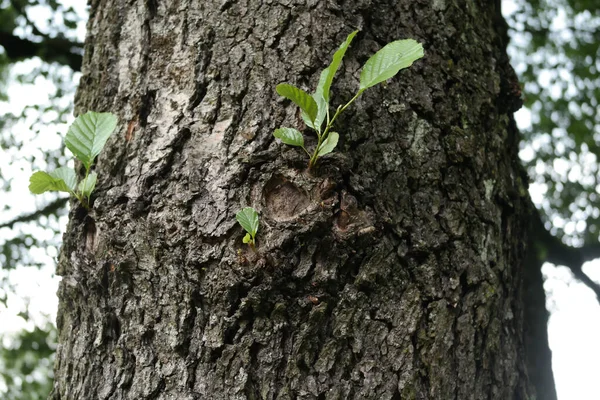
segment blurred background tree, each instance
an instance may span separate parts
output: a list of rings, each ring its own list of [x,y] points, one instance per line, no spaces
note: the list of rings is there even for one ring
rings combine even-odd
[[[85,26],[84,5],[79,2],[56,1],[0,0],[0,193],[0,312],[0,398],[10,400],[45,399],[51,389],[53,360],[56,339],[53,315],[47,314],[55,302],[56,281],[53,277],[54,261],[60,245],[60,229],[65,225],[67,198],[50,194],[38,200],[27,194],[27,178],[32,170],[50,168],[66,163],[61,133],[66,123],[72,120],[72,102],[82,58],[82,39]]]
[[[600,257],[600,245],[598,239],[600,231],[599,182],[598,157],[600,153],[600,110],[598,102],[600,98],[599,52],[600,40],[600,3],[596,0],[530,0],[515,2],[508,18],[512,43],[509,52],[524,88],[524,109],[519,113],[520,127],[523,137],[521,156],[530,176],[533,199],[539,209],[543,226],[552,236],[539,229],[541,259],[569,267],[575,277],[587,285],[600,300],[600,286],[582,271],[583,263]]]
[[[524,107],[515,116],[523,137],[520,155],[529,175],[532,199],[539,211],[539,217],[534,221],[538,262],[544,274],[545,304],[552,314],[548,327],[558,399],[598,399],[598,390],[595,386],[595,365],[600,353],[596,338],[600,332],[600,283],[599,204],[598,162],[600,139],[598,103],[600,91],[599,61],[600,29],[600,2],[593,0],[516,0],[503,2],[511,39],[509,55],[523,85]],[[526,323],[541,325],[541,321],[531,322],[534,318],[530,318]]]
[[[10,344],[4,344],[0,350],[0,358],[1,362],[0,375],[4,385],[2,396],[3,400],[33,400],[46,398],[52,388],[53,354],[55,350],[54,344],[56,340],[54,327],[50,322],[44,327],[35,326],[32,330],[24,330],[10,340]]]
[[[56,280],[49,282],[60,243],[60,232],[65,226],[67,199],[55,194],[33,197],[27,191],[27,178],[33,170],[48,170],[67,163],[61,138],[72,118],[72,102],[82,58],[85,11],[75,0],[0,0],[0,191],[0,292],[1,334],[0,365],[0,397],[6,399],[44,399],[51,388],[53,351],[55,344],[54,320],[39,313],[19,291],[22,282],[32,282],[54,293]],[[574,277],[591,288],[600,300],[600,286],[582,270],[583,262],[600,257],[600,222],[598,157],[600,153],[600,117],[598,101],[600,97],[599,55],[600,37],[600,3],[596,0],[506,0],[503,5],[511,37],[510,56],[523,85],[524,108],[517,117],[523,136],[521,156],[531,178],[532,198],[541,213],[533,222],[537,227],[536,244],[540,263],[547,261],[569,267]],[[6,318],[7,307],[19,310],[16,318]],[[18,326],[20,330],[10,332],[7,325]]]

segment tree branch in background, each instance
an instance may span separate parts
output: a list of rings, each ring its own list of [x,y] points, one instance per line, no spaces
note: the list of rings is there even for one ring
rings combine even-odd
[[[585,262],[600,258],[600,243],[587,244],[579,248],[569,246],[565,244],[558,238],[552,235],[544,226],[538,212],[536,212],[534,225],[535,240],[540,249],[543,260],[558,265],[562,265],[568,267],[572,272],[575,277],[591,289],[595,294],[600,303],[600,285],[594,281],[582,271],[582,267]]]
[[[68,197],[66,198],[61,198],[57,199],[41,209],[29,214],[22,215],[8,222],[0,223],[0,229],[7,227],[12,229],[15,223],[20,223],[34,221],[38,219],[42,216],[48,216],[56,213],[61,209],[65,207],[69,199]]]
[[[46,34],[41,32],[37,27],[29,18],[26,12],[22,6],[16,1],[14,0],[10,0],[9,2],[14,9],[24,18],[26,22],[32,29],[33,34],[40,36],[44,38],[48,38],[50,37]]]
[[[68,66],[75,71],[80,71],[82,62],[82,56],[76,52],[82,50],[83,46],[81,43],[73,42],[64,38],[43,38],[40,43],[21,38],[12,34],[0,31],[0,45],[4,48],[8,58],[12,61],[18,61],[36,56],[49,63],[56,62]]]

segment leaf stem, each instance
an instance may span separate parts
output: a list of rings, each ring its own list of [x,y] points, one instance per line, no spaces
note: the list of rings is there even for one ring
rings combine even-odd
[[[318,158],[318,153],[320,148],[323,141],[327,139],[329,132],[338,116],[347,108],[361,95],[364,90],[361,89],[350,101],[343,106],[339,105],[333,117],[334,118],[329,119],[329,107],[327,110],[327,125],[325,129],[321,135],[318,135],[318,141],[317,145],[313,154],[310,158],[309,165],[309,169],[314,166]]]
[[[347,104],[343,106],[340,112],[340,113],[342,112],[348,107],[363,93],[364,89],[362,89],[357,92],[357,93]]]
[[[83,184],[83,188],[86,188],[87,186],[87,180],[89,175],[90,167],[87,167],[86,170],[86,174],[84,178]],[[87,197],[87,202],[88,206],[87,207],[89,208],[91,193],[89,193]],[[82,189],[82,196],[85,196]]]

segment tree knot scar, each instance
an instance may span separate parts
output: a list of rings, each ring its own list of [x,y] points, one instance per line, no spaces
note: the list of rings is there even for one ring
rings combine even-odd
[[[365,235],[374,233],[375,229],[372,223],[372,216],[370,216],[368,212],[359,208],[358,200],[354,196],[343,190],[340,197],[340,209],[336,216],[335,223],[336,233],[346,238],[356,235]]]
[[[340,203],[340,210],[337,216],[337,228],[343,231],[347,230],[348,226],[353,223],[359,213],[358,206],[358,202],[356,198],[347,192],[348,191],[343,190],[341,194]]]
[[[326,200],[330,198],[335,195],[336,182],[329,178],[327,178],[319,184],[318,191],[319,198],[322,200]]]
[[[266,183],[263,191],[266,202],[268,214],[276,221],[288,221],[299,215],[309,206],[310,202],[307,194],[302,190],[282,176],[275,176]]]

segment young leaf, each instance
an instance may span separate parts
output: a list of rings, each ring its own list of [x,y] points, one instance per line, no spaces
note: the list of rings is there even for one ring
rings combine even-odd
[[[327,80],[327,78],[329,74],[330,67],[329,66],[326,68],[321,72],[319,80],[315,93],[319,93],[325,100],[324,91],[324,87]],[[324,101],[328,102],[328,98]]]
[[[80,182],[78,188],[82,195],[86,197],[89,197],[95,188],[97,181],[97,176],[96,172],[91,172],[87,177],[81,181]]]
[[[311,95],[317,104],[318,108],[318,112],[314,122],[310,120],[309,116],[304,112],[301,113],[303,119],[307,126],[311,128],[316,131],[320,132],[320,129],[325,118],[327,114],[327,110],[328,104],[323,97],[322,93],[318,92],[318,91]]]
[[[358,30],[356,30],[348,35],[344,43],[341,44],[339,48],[334,54],[333,59],[330,65],[323,72],[321,76],[324,79],[321,87],[321,78],[319,84],[323,97],[328,104],[330,98],[329,95],[330,89],[333,79],[350,44],[356,34],[357,34]]]
[[[62,180],[65,185],[65,190],[58,190],[68,192],[74,192],[77,185],[77,177],[75,172],[72,168],[66,167],[60,167],[49,174],[56,180]]]
[[[67,148],[82,162],[86,169],[89,169],[95,157],[100,153],[106,142],[115,129],[117,124],[117,120],[116,116],[110,113],[103,113],[89,112],[77,117],[69,129],[66,136],[65,141]]]
[[[259,223],[258,214],[251,206],[244,208],[236,214],[236,219],[243,228],[254,238],[258,230]]]
[[[246,234],[243,239],[243,243],[246,244],[247,244],[252,241],[252,239],[249,233],[246,233]]]
[[[30,178],[30,183],[29,188],[32,193],[37,194],[41,194],[47,191],[61,191],[65,192],[70,193],[70,190],[65,182],[61,179],[56,178],[49,174],[45,172],[41,171],[36,171]]]
[[[360,90],[361,92],[396,75],[402,69],[409,67],[416,60],[424,56],[423,48],[421,44],[412,39],[406,39],[392,42],[386,45],[369,59],[365,64],[361,72],[360,81]]]
[[[327,139],[323,142],[319,148],[318,155],[318,156],[322,156],[329,153],[333,151],[333,150],[337,145],[339,138],[339,137],[338,133],[334,132],[330,132],[328,135]]]
[[[56,180],[52,176],[47,173],[43,171],[38,171],[31,175],[29,189],[32,193],[37,194],[41,194],[47,191],[59,191],[56,187]]]
[[[282,142],[289,145],[304,147],[304,140],[302,134],[297,130],[293,128],[279,128],[274,131],[273,135],[277,138],[281,139]]]
[[[314,121],[316,117],[318,112],[318,108],[317,104],[313,98],[307,93],[303,90],[296,87],[292,85],[286,84],[279,84],[276,88],[277,93],[282,96],[290,100],[300,107],[302,111],[306,114],[310,121]]]

